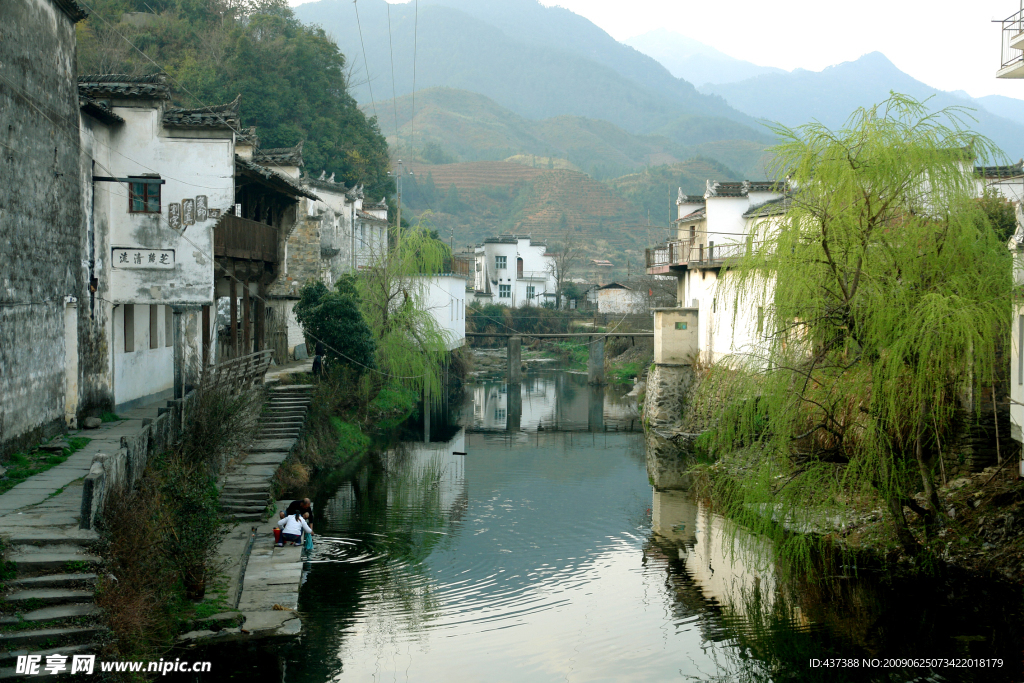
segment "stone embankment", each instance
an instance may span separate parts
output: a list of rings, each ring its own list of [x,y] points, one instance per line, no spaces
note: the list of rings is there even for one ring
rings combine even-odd
[[[227,518],[237,521],[259,521],[266,517],[269,505],[273,503],[272,484],[274,476],[282,462],[290,455],[302,430],[311,401],[312,385],[282,385],[269,388],[269,397],[260,420],[259,433],[246,458],[241,462],[228,469],[222,481],[221,500],[221,510]]]
[[[688,471],[692,463],[691,453],[693,442],[699,435],[685,433],[681,426],[687,398],[694,379],[694,372],[691,365],[673,365],[656,363],[649,372],[646,382],[643,413],[647,444],[646,453],[648,474],[652,485],[659,490],[689,488],[692,484]]]

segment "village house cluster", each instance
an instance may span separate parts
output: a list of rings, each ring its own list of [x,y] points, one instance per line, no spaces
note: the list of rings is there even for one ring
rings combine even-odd
[[[11,4],[5,13],[19,28],[0,40],[0,111],[5,112],[0,172],[0,450],[12,449],[78,424],[80,419],[182,396],[206,366],[271,348],[278,363],[308,353],[292,311],[303,283],[317,278],[330,286],[344,273],[371,266],[388,248],[388,208],[384,198],[372,198],[322,172],[311,178],[304,167],[301,140],[294,148],[261,148],[256,128],[241,128],[242,100],[190,109],[173,106],[169,80],[162,74],[134,76],[107,74],[75,77],[75,24],[87,16],[75,0],[43,0]],[[419,277],[433,314],[455,348],[464,341],[465,278]]]

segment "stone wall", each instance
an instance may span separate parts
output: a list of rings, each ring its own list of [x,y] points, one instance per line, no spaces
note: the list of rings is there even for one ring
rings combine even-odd
[[[0,452],[6,452],[64,429],[65,392],[65,305],[71,296],[81,301],[82,208],[78,150],[79,112],[76,76],[75,7],[49,0],[4,0],[0,5],[0,60],[5,78],[0,81],[0,223]]]
[[[692,365],[675,365],[655,364],[648,374],[643,410],[647,446],[646,451],[648,476],[652,486],[660,490],[690,488],[690,479],[686,472],[690,464],[691,444],[697,435],[683,433],[681,429],[682,415],[686,405],[686,399],[694,377]]]
[[[281,274],[267,289],[271,298],[296,297],[301,286],[311,279],[319,279],[321,274],[320,220],[316,217],[307,217],[302,210],[297,212],[300,217],[287,239],[287,260]]]

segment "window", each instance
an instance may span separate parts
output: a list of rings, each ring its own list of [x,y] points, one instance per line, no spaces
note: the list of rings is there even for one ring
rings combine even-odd
[[[157,349],[159,345],[159,330],[158,305],[149,305],[149,349]]]
[[[169,347],[173,345],[173,314],[171,306],[164,306],[165,314],[165,346]]]
[[[134,305],[130,304],[125,304],[123,308],[124,351],[127,353],[134,352],[135,345],[134,342]]]
[[[129,183],[129,213],[136,213],[159,214],[161,211],[160,184],[155,182],[133,181]]]
[[[506,409],[500,408],[495,408],[495,420],[505,420],[507,415]]]
[[[495,256],[495,268],[500,270],[507,269],[507,256]]]
[[[478,261],[475,265],[476,267],[476,272],[481,272],[481,265]]]
[[[526,295],[527,299],[535,299],[535,286],[529,285],[526,289]]]
[[[499,298],[511,298],[511,285],[501,284],[499,287]]]
[[[686,322],[679,321],[675,322],[675,329],[678,330],[687,330],[687,322]]]

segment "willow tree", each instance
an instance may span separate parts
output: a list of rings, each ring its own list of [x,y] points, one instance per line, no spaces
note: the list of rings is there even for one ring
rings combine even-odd
[[[449,248],[431,234],[428,211],[412,228],[397,229],[394,246],[377,245],[370,257],[370,263],[360,274],[358,286],[363,316],[373,332],[376,342],[376,365],[383,378],[419,392],[424,391],[433,396],[441,396],[441,378],[449,356],[446,337],[428,306],[429,288],[438,286],[431,282],[431,276],[441,273]]]
[[[943,523],[945,512],[935,484],[938,455],[967,420],[972,392],[995,378],[996,349],[1008,335],[1012,284],[1010,258],[977,198],[973,163],[999,154],[990,143],[965,129],[963,112],[952,108],[930,113],[922,103],[896,94],[881,104],[857,111],[835,132],[815,122],[795,129],[774,128],[782,143],[773,149],[776,177],[788,177],[793,190],[785,216],[760,225],[746,255],[724,281],[738,306],[763,307],[762,353],[732,378],[740,377],[710,439],[720,454],[731,454],[740,476],[731,478],[729,503],[741,520],[764,531],[775,527],[765,517],[812,523],[807,508],[841,510],[855,502],[871,506],[882,500],[901,544],[910,552],[918,547],[904,513],[905,504],[925,519],[926,533]],[[923,506],[912,497],[924,493]]]

